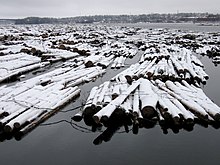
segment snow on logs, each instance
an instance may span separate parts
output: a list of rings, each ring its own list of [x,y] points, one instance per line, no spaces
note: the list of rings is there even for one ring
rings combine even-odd
[[[18,53],[20,54],[14,54],[2,56],[0,56],[0,82],[2,82],[9,79],[13,77],[32,70],[42,67],[48,64],[49,63],[43,62],[45,63],[41,63],[41,59],[38,57],[22,53]]]
[[[133,65],[129,69],[124,72],[121,73],[121,75],[125,76],[131,80],[132,79],[136,79],[142,77],[143,77],[156,80],[157,79],[162,79],[163,81],[170,80],[174,81],[185,80],[189,83],[193,83],[196,82],[205,84],[209,77],[204,71],[204,67],[198,59],[194,56],[190,50],[184,48],[174,47],[170,48],[169,47],[170,53],[167,49],[167,51],[162,50],[166,52],[166,56],[163,52],[162,54],[148,51],[148,54],[144,53],[141,58],[139,62],[139,65],[138,63]],[[146,57],[149,56],[148,58]]]
[[[65,67],[67,68],[60,68],[50,72],[33,78],[16,84],[13,86],[0,86],[1,90],[0,99],[1,102],[0,107],[0,125],[4,130],[6,132],[18,131],[24,133],[32,129],[41,122],[48,118],[56,112],[63,106],[71,100],[75,98],[80,94],[80,89],[76,86],[86,82],[88,82],[101,75],[106,71],[99,67],[85,68],[81,66],[77,68]],[[101,96],[104,97],[104,95]]]
[[[90,113],[90,114],[96,122],[104,122],[108,120],[116,109],[122,109],[126,114],[130,113],[141,118],[152,118],[157,116],[159,120],[173,120],[175,124],[179,124],[182,120],[189,124],[192,124],[195,118],[199,118],[205,120],[211,120],[220,121],[219,115],[220,111],[219,107],[215,104],[204,94],[200,88],[189,84],[194,83],[198,83],[202,82],[204,85],[209,77],[205,72],[203,64],[194,56],[189,49],[172,47],[173,51],[169,52],[168,49],[163,48],[162,56],[161,54],[150,51],[145,52],[144,57],[142,56],[139,63],[134,64],[111,79],[111,82],[108,82],[108,89],[106,85],[104,98],[108,98],[108,102],[101,101],[101,98],[97,105],[98,96],[104,87],[106,83],[98,87],[94,87],[92,91],[96,89],[96,92],[92,92],[92,97],[89,98],[89,102],[93,102],[93,107],[94,111]],[[131,91],[126,89],[132,88],[136,83],[135,90]],[[82,115],[87,115],[87,111],[83,111]],[[92,106],[86,106],[87,108],[91,109]],[[147,58],[147,54],[151,56]],[[130,93],[124,93],[124,91],[129,92]],[[134,92],[137,96],[134,96]]]
[[[97,124],[98,123],[103,122],[104,123],[108,121],[111,116],[116,110],[120,110],[126,114],[130,114],[139,118],[151,119],[157,117],[158,120],[163,122],[164,120],[168,121],[172,120],[175,125],[179,125],[181,122],[185,122],[187,124],[193,124],[196,117],[197,118],[207,121],[220,121],[220,108],[212,101],[206,96],[202,89],[194,85],[191,85],[184,80],[180,82],[174,81],[176,82],[169,81],[163,82],[157,79],[156,81],[140,78],[129,85],[124,82],[106,82],[98,87],[95,87],[92,89],[84,109],[81,113],[85,116],[91,116]],[[113,89],[116,84],[119,86],[119,93],[117,97],[113,97]],[[109,101],[104,103],[105,96],[99,95],[104,91],[105,95],[108,95]]]

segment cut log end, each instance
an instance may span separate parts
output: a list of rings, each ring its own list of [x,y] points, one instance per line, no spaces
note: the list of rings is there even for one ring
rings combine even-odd
[[[214,117],[213,115],[214,120],[220,122],[220,114],[218,112]]]
[[[142,111],[142,116],[145,118],[152,118],[158,115],[157,114],[157,113],[155,109],[151,106],[144,106],[146,107],[142,108],[141,113]]]
[[[174,125],[180,125],[180,118],[178,117],[174,117],[173,119]]]
[[[163,126],[164,125],[166,124],[166,121],[164,120],[159,120],[159,125]]]
[[[19,129],[21,127],[20,123],[16,122],[14,124],[14,128]]]
[[[189,118],[185,120],[186,125],[193,125],[194,124],[194,120],[191,118]]]
[[[108,123],[106,122],[110,119],[106,116],[102,116],[100,120],[101,123]]]
[[[7,125],[5,125],[4,130],[7,134],[8,133],[12,132],[13,128],[11,126]]]
[[[92,117],[95,122],[95,123],[99,124],[100,122],[100,118],[97,116],[95,115]]]

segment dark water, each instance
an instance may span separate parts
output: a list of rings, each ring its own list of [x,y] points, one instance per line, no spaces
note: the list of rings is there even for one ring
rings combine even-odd
[[[146,164],[155,165],[165,164],[163,165],[174,164],[182,165],[189,164],[198,164],[202,165],[213,164],[218,164],[220,160],[219,153],[219,149],[220,129],[216,129],[211,126],[207,128],[199,125],[195,125],[193,131],[180,130],[179,133],[175,133],[170,129],[168,130],[168,134],[164,134],[159,125],[149,129],[144,128],[140,129],[138,134],[133,134],[131,130],[129,133],[124,133],[124,128],[122,128],[116,132],[110,140],[99,145],[94,145],[93,140],[102,133],[100,131],[92,132],[90,127],[86,126],[83,121],[79,123],[73,123],[71,124],[62,120],[70,121],[72,116],[77,112],[73,111],[63,112],[66,110],[79,106],[87,96],[92,86],[97,85],[107,80],[120,71],[110,72],[94,82],[81,86],[82,91],[81,96],[77,101],[70,104],[63,110],[38,127],[20,141],[13,139],[3,141],[5,142],[0,142],[0,163],[4,165],[6,164],[11,165],[62,165],[75,165],[111,165],[115,164],[138,165]],[[220,70],[219,66],[215,67],[208,58],[202,57],[201,59],[206,67],[206,71],[210,76],[207,85],[203,88],[206,94],[220,106],[220,87],[219,89]],[[189,30],[197,30],[198,27],[194,25],[187,25]],[[182,28],[183,25],[172,25],[174,29]],[[213,27],[202,27],[208,29],[205,31],[211,31]],[[163,24],[160,28],[167,26]],[[50,123],[52,125],[44,125]],[[57,122],[61,121],[56,124],[53,122]],[[128,64],[132,62],[129,60]],[[137,57],[133,60],[136,61]],[[147,28],[149,25],[145,25]]]

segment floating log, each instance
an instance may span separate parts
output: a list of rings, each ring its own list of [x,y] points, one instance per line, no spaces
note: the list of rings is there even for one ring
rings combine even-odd
[[[135,116],[139,117],[140,112],[140,108],[139,99],[140,99],[139,92],[139,88],[137,88],[134,93],[133,100],[133,112]]]
[[[94,119],[96,123],[99,123],[101,118],[103,117],[108,119],[117,107],[123,103],[124,101],[129,95],[130,94],[139,86],[140,82],[138,81],[137,81],[132,84],[132,85],[128,87],[126,91],[121,93],[118,97],[111,101],[108,105],[103,108],[93,116],[93,120]]]
[[[192,111],[197,114],[201,117],[204,117],[204,119],[208,119],[208,115],[209,116],[207,112],[198,104],[192,100],[185,99],[188,97],[182,93],[179,89],[174,86],[172,82],[168,81],[167,80],[166,85],[167,87],[175,92],[175,93],[172,92],[161,86],[160,87],[167,92],[172,96],[178,99],[182,104],[186,106]],[[157,82],[159,82],[158,80]]]
[[[110,83],[111,82],[107,81],[103,83],[103,87],[100,92],[99,95],[99,97],[97,99],[97,104],[101,104],[104,99],[106,93],[108,89]]]
[[[112,97],[112,101],[113,100],[119,96],[121,92],[120,91],[120,84],[115,83],[113,87]]]
[[[174,58],[171,58],[173,64],[178,72],[179,73],[184,73],[184,69],[182,65]]]
[[[203,89],[193,86],[194,85],[190,86],[186,81],[183,81],[183,83],[186,87],[185,88],[187,87],[194,93],[189,93],[189,94],[192,98],[193,99],[197,101],[209,114],[211,116],[217,121],[219,121],[220,119],[220,108],[208,98],[202,90]],[[185,87],[184,86],[178,83],[178,87],[183,88]]]
[[[46,120],[60,110],[60,108],[70,101],[71,100],[77,97],[80,93],[80,89],[79,89],[77,90],[76,90],[63,100],[62,100],[53,107],[54,109],[47,111],[47,113],[44,113],[39,117],[23,128],[19,130],[19,136],[22,136],[34,129],[35,127],[41,123]]]
[[[140,93],[141,109],[142,114],[144,118],[151,118],[157,115],[156,108],[157,103],[158,101],[158,97],[156,93],[152,90],[150,81],[146,79],[142,79],[141,77],[140,82],[140,88],[139,86]]]
[[[98,87],[96,86],[91,89],[93,90],[91,90],[86,102],[86,103],[83,109],[83,114],[85,114],[85,115],[93,113],[93,109],[94,109],[92,106],[93,100],[98,90]]]

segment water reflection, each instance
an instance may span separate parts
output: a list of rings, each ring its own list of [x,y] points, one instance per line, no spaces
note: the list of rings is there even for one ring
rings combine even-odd
[[[189,132],[193,131],[195,125],[199,125],[202,127],[207,128],[211,126],[216,129],[220,129],[220,123],[214,121],[204,120],[197,118],[192,122],[187,122],[181,119],[178,123],[171,119],[169,120],[158,121],[158,118],[152,119],[144,119],[142,118],[136,119],[131,115],[126,114],[119,110],[116,110],[109,119],[102,124],[100,123],[98,124],[93,120],[92,115],[88,115],[84,116],[83,121],[79,122],[75,122],[73,119],[67,120],[61,120],[49,123],[45,123],[40,125],[41,127],[45,127],[53,125],[57,125],[62,123],[71,125],[73,129],[83,133],[100,133],[93,141],[93,145],[99,145],[105,142],[109,142],[115,134],[123,133],[127,133],[138,134],[141,129],[152,129],[156,126],[160,126],[162,134],[167,134],[170,132],[177,134],[181,131],[185,131]],[[15,131],[11,133],[6,133],[1,130],[0,133],[0,142],[5,142],[3,141],[15,139],[18,141],[25,137],[28,133],[24,134],[20,134],[20,133]]]
[[[80,127],[81,129],[86,130],[92,132],[100,132],[100,134],[94,139],[93,144],[98,145],[102,144],[104,142],[109,142],[115,134],[120,133],[128,133],[132,132],[134,134],[138,134],[140,129],[151,129],[155,127],[156,125],[160,126],[161,129],[163,134],[167,134],[170,130],[175,134],[179,133],[181,130],[189,132],[193,131],[195,125],[199,125],[207,129],[210,125],[211,126],[216,129],[220,129],[220,123],[213,121],[196,118],[193,122],[186,122],[185,120],[181,119],[178,123],[171,119],[171,120],[158,121],[155,117],[155,119],[140,119],[134,120],[132,116],[128,115],[117,110],[117,112],[114,112],[112,116],[110,117],[108,121],[107,121],[102,124],[104,125],[95,123],[91,115],[87,116],[84,117],[84,122],[87,126],[88,128],[84,127]],[[79,126],[75,123],[74,125],[78,127],[73,127],[78,130]],[[103,132],[102,129],[106,129]],[[82,130],[79,131],[83,132]]]

